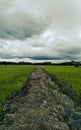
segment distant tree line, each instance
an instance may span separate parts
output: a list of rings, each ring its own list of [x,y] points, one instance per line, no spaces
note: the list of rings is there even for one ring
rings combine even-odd
[[[24,62],[17,62],[19,63],[15,62],[10,62],[2,61],[4,62],[0,62],[0,65],[54,65],[67,66],[68,65],[69,66],[73,66],[77,67],[81,66],[81,62],[72,61],[68,62],[56,63],[48,62],[38,63]]]

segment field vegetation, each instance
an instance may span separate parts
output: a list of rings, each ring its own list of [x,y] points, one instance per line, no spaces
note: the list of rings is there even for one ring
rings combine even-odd
[[[4,103],[7,98],[11,98],[16,92],[21,90],[21,89],[24,85],[30,74],[35,68],[35,66],[23,66],[25,65],[19,66],[18,65],[12,66],[14,65],[10,66],[11,65],[7,66],[0,66],[0,113],[2,109]]]
[[[55,81],[60,87],[62,91],[68,95],[73,99],[74,99],[74,100],[77,104],[81,105],[81,67],[67,66],[41,66],[42,68],[43,69],[52,76],[52,77]]]

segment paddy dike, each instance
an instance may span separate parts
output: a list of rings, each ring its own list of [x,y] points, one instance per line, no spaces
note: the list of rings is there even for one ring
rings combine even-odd
[[[31,75],[28,82],[25,85],[22,91],[15,95],[14,98],[11,99],[5,103],[3,110],[4,116],[2,117],[2,121],[0,121],[0,130],[70,130],[70,128],[66,122],[67,122],[68,118],[65,113],[64,108],[62,104],[62,99],[61,101],[62,95],[57,90],[55,84],[52,83],[50,77],[42,70],[38,67],[36,69]],[[63,99],[64,100],[67,98]]]

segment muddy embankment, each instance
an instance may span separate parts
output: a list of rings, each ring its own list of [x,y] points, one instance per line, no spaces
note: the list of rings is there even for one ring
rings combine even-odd
[[[25,86],[23,90],[17,94],[14,98],[9,101],[6,102],[4,106],[3,111],[4,115],[2,121],[0,121],[0,130],[72,130],[79,130],[79,127],[78,129],[74,129],[77,127],[73,125],[76,124],[76,120],[75,123],[74,122],[74,120],[73,116],[75,116],[75,111],[73,114],[74,109],[74,105],[73,101],[66,96],[61,93],[60,92],[58,86],[56,86],[49,76],[43,71],[38,67],[37,68],[37,69],[32,73],[28,82]],[[77,118],[79,118],[78,115]],[[80,114],[79,116],[81,117]]]

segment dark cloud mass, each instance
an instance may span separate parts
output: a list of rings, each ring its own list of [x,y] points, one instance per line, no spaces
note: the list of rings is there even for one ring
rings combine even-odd
[[[15,0],[12,1],[8,0],[1,0],[0,3],[0,8],[1,6],[0,11],[0,36],[1,38],[10,39],[20,39],[22,40],[28,37],[32,37],[32,35],[39,34],[40,34],[41,31],[45,29],[44,28],[48,25],[48,21],[45,21],[44,17],[40,22],[41,17],[38,16],[41,14],[35,14],[32,9],[33,5],[30,6],[29,2],[27,2],[24,0],[23,1],[23,2],[20,0],[21,1]],[[27,8],[28,5],[31,8]],[[37,12],[39,11],[37,10],[36,10]]]
[[[81,9],[81,0],[0,0],[0,57],[20,57],[18,56],[25,57],[54,57],[58,59],[70,60],[75,59],[81,60]]]

